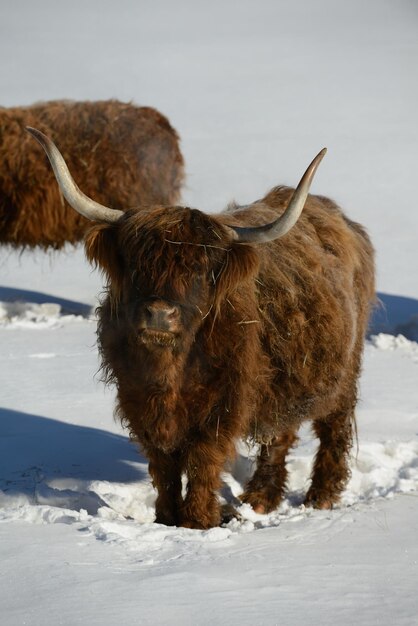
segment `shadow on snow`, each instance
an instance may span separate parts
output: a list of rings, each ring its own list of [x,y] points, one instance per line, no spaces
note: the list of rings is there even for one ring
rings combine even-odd
[[[10,287],[0,286],[0,301],[7,303],[33,303],[37,304],[52,303],[61,306],[61,314],[67,314],[80,315],[84,317],[88,317],[92,313],[93,309],[90,305],[76,301],[71,300],[40,292],[20,289]]]
[[[418,300],[412,298],[382,293],[378,293],[379,304],[376,307],[372,315],[369,326],[369,336],[375,334],[382,332],[396,335],[401,334],[411,340],[418,341]]]
[[[0,407],[0,489],[7,495],[16,496],[20,494],[39,503],[38,494],[48,492],[45,504],[52,504],[65,507],[70,500],[72,508],[83,508],[94,514],[103,503],[100,496],[88,490],[88,484],[92,481],[104,481],[120,483],[130,483],[142,480],[148,477],[145,467],[138,465],[147,461],[138,453],[138,448],[125,437],[94,428],[64,423],[53,419]],[[59,485],[58,489],[45,486],[54,482]],[[60,505],[58,494],[63,496]]]

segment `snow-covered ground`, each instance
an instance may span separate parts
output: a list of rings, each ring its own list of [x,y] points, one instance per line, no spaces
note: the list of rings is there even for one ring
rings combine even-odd
[[[332,511],[313,511],[301,505],[316,444],[306,427],[289,460],[289,496],[274,514],[259,517],[244,505],[239,508],[243,519],[207,532],[170,528],[152,523],[154,494],[147,472],[147,464],[112,417],[113,389],[107,390],[93,377],[98,368],[94,316],[89,313],[101,288],[101,277],[87,266],[81,249],[50,255],[0,250],[0,616],[4,626],[150,624],[347,625],[412,626],[418,620],[418,343],[418,216],[414,208],[417,155],[418,66],[417,5],[409,0],[296,1],[146,2],[21,0],[0,4],[1,105],[8,106],[55,98],[96,99],[115,97],[155,106],[167,114],[181,135],[188,175],[183,202],[212,212],[234,198],[242,202],[252,201],[278,182],[294,184],[313,155],[325,144],[330,150],[315,180],[314,190],[337,199],[352,217],[367,225],[377,249],[379,294],[384,306],[376,315],[366,348],[358,413],[359,440],[351,460],[352,478],[340,506]],[[222,498],[234,502],[252,467],[252,451],[241,445],[236,465],[226,473]]]

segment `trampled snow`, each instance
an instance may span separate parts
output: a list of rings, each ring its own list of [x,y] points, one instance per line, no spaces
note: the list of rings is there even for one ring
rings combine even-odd
[[[316,151],[327,144],[329,151],[314,182],[314,191],[335,197],[353,218],[367,225],[377,250],[379,307],[366,345],[357,418],[359,436],[351,455],[351,479],[340,505],[331,511],[315,511],[302,504],[317,443],[306,426],[289,458],[289,487],[286,499],[274,513],[261,517],[237,499],[253,468],[255,450],[240,442],[235,465],[225,469],[221,499],[236,506],[240,516],[222,527],[203,532],[154,524],[154,493],[147,470],[147,462],[113,417],[114,390],[101,385],[95,335],[94,307],[102,287],[102,277],[88,267],[81,248],[51,255],[0,250],[0,560],[0,616],[5,625],[146,624],[317,625],[411,626],[417,622],[418,544],[418,282],[417,213],[414,208],[417,155],[417,7],[407,0],[341,3],[328,0],[271,1],[147,3],[130,0],[62,4],[45,0],[0,6],[2,106],[11,106],[55,98],[96,99],[115,97],[154,106],[166,113],[180,133],[187,166],[184,203],[213,212],[235,197],[240,203],[254,200],[277,183],[294,184]]]

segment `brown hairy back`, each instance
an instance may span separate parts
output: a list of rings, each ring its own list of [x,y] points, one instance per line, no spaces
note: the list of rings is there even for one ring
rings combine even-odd
[[[76,182],[83,191],[101,204],[121,210],[146,204],[172,204],[177,201],[184,176],[184,163],[179,148],[179,138],[167,119],[154,109],[111,100],[98,102],[57,101],[42,103],[27,107],[0,108],[0,242],[18,246],[53,248],[59,249],[67,242],[74,244],[81,240],[91,223],[71,209],[61,196],[52,171],[41,148],[26,132],[25,127],[32,126],[48,134],[56,143],[66,160]]]

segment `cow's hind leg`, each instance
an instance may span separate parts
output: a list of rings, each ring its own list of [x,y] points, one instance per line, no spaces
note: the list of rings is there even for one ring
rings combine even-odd
[[[158,492],[157,498],[155,506],[156,510],[156,523],[173,526],[180,524],[179,514],[182,504],[182,493],[181,472],[180,459],[175,453],[171,454],[166,454],[156,449],[149,452],[149,472],[152,478],[153,484]]]
[[[283,496],[286,485],[287,472],[286,467],[286,456],[290,448],[296,442],[297,438],[296,432],[290,431],[280,435],[273,440],[270,445],[262,445],[260,451],[257,461],[257,467],[255,472],[248,484],[244,493],[241,497],[242,501],[250,504],[257,513],[268,513],[277,508]]]
[[[312,482],[305,499],[305,505],[323,509],[329,509],[338,502],[350,476],[349,463],[349,454],[352,446],[353,436],[353,427],[355,423],[353,410],[336,412],[330,415],[323,421],[315,421],[313,427],[320,441],[320,445],[315,460],[312,475]]]

